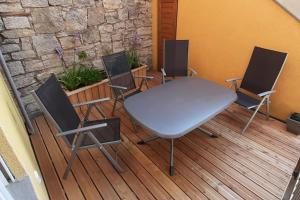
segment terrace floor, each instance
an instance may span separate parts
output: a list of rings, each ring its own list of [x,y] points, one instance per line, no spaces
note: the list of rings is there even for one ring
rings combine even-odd
[[[243,124],[225,111],[204,125],[207,128],[222,135],[218,138],[211,138],[198,129],[175,141],[175,175],[170,177],[168,173],[169,153],[169,142],[163,139],[155,141],[145,145],[136,145],[139,140],[152,134],[138,126],[138,132],[134,132],[128,117],[121,108],[115,115],[121,117],[122,145],[109,147],[110,152],[119,149],[119,161],[125,170],[122,174],[118,174],[98,149],[84,150],[80,151],[67,180],[62,180],[62,175],[67,164],[70,152],[62,139],[55,136],[58,131],[42,116],[37,117],[34,122],[37,133],[30,137],[51,199],[132,199],[264,199],[268,200],[275,199],[281,199],[300,154],[300,138],[287,132],[283,123],[273,119],[266,121],[262,115],[258,115],[254,122],[245,134],[241,136],[239,132]],[[248,117],[250,113],[233,104],[229,109],[234,112],[242,118]],[[110,114],[112,104],[104,104],[104,110]],[[151,82],[152,87],[159,84],[158,80]]]

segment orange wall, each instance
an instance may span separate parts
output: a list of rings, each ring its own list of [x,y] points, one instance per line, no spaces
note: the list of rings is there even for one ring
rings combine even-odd
[[[276,50],[288,52],[289,54],[285,67],[276,87],[277,92],[272,98],[272,104],[271,111],[273,116],[283,119],[286,119],[289,113],[293,111],[300,112],[300,22],[296,20],[272,0],[220,0],[216,1],[200,0],[179,0],[178,12],[177,39],[190,39],[190,66],[195,67],[200,76],[225,85],[224,80],[233,77],[242,77],[245,71],[254,46],[259,46]]]

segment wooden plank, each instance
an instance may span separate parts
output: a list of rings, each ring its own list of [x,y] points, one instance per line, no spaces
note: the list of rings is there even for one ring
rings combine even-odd
[[[61,182],[64,189],[69,199],[84,199],[84,196],[81,191],[80,188],[75,179],[72,172],[69,175],[67,179],[63,179],[62,177],[64,172],[67,165],[66,161],[61,152],[57,144],[54,140],[48,126],[43,122],[43,117],[39,116],[41,117],[36,118],[37,127],[38,127],[42,137],[47,147],[49,147],[48,150],[50,156]]]
[[[35,134],[31,135],[30,137],[33,148],[38,161],[41,172],[49,195],[50,199],[57,200],[65,200],[67,199],[64,191],[60,181],[57,175],[51,159],[50,158],[47,150],[42,140],[41,135],[36,125],[36,121],[33,121],[33,125],[35,132],[36,130]]]
[[[237,200],[238,199],[242,199],[238,194],[225,185],[215,177],[210,174],[209,172],[204,169],[191,159],[175,147],[176,154],[175,155],[175,160],[176,164],[182,162],[183,164],[206,182],[219,193],[224,197],[227,199],[233,199]],[[164,152],[165,150],[165,154],[167,151],[165,141],[161,140],[153,142],[154,147],[157,151]],[[162,147],[163,148],[165,149],[163,151]]]
[[[133,155],[128,152],[126,148],[125,149],[123,145],[119,145],[118,147],[119,151],[118,156],[122,159],[124,163],[123,166],[126,164],[135,175],[140,179],[142,183],[152,194],[156,199],[169,199],[171,198],[168,194],[152,176],[144,169],[142,165],[140,165],[138,161]],[[121,138],[125,137],[123,134]],[[97,116],[97,113],[93,114]]]
[[[76,179],[76,180],[85,196],[85,198],[90,199],[102,199],[101,195],[100,194],[88,173],[83,164],[78,158],[76,158],[72,166],[72,171]],[[69,149],[66,144],[62,139],[62,138],[55,137],[58,132],[54,127],[53,125],[49,124],[48,125],[45,119],[45,122],[48,126],[53,134],[53,138],[55,139],[59,146],[66,160],[68,161],[71,155],[70,147]]]
[[[84,102],[86,102],[87,101],[85,92],[83,91],[77,94],[78,100],[79,103]],[[84,112],[88,109],[88,106],[85,105],[80,107],[81,111],[85,111]]]
[[[137,133],[134,132],[129,118],[123,109],[116,111],[116,115],[121,117],[122,121],[121,129],[123,133],[122,137],[124,141],[119,147],[119,161],[127,172],[121,174],[117,172],[98,149],[80,151],[67,183],[60,179],[70,153],[62,141],[52,135],[57,132],[51,124],[41,123],[37,117],[37,128],[42,131],[40,137],[33,135],[31,140],[34,147],[49,194],[52,199],[93,199],[93,193],[99,194],[96,199],[185,199],[277,199],[281,197],[290,177],[296,161],[300,153],[300,140],[295,136],[287,132],[284,124],[273,119],[266,121],[261,114],[256,117],[248,132],[243,136],[236,131],[244,125],[224,112],[203,126],[225,136],[214,139],[210,138],[196,130],[175,142],[175,177],[168,176],[169,148],[169,140],[158,140],[145,145],[135,145],[141,138],[149,136],[150,132],[139,127]],[[82,94],[72,95],[69,100],[73,103],[101,98],[110,95],[110,89],[103,85],[92,86]],[[235,105],[228,108],[245,119],[249,118],[249,113]],[[149,83],[150,88],[160,84],[160,73],[153,73],[155,79]],[[110,114],[112,102],[104,103],[104,111]],[[107,148],[112,153],[116,151],[118,147],[113,146]],[[139,75],[145,75],[147,70],[134,72]],[[77,110],[80,115],[87,109],[83,107]],[[97,113],[93,112],[91,118],[100,118]]]
[[[167,176],[186,194],[192,199],[208,199],[201,192],[205,193],[206,192],[208,196],[213,197],[219,197],[216,199],[222,199],[222,197],[218,194],[211,192],[211,190],[206,188],[204,190],[205,184],[202,180],[196,178],[198,182],[194,181],[195,186],[190,182],[189,182],[185,176],[178,172],[178,170],[176,169],[173,176],[169,176],[169,172],[168,170],[169,165],[167,159],[162,159],[157,152],[155,152],[145,145],[144,147],[138,147],[150,160]],[[126,127],[126,129],[124,126],[123,133],[127,136],[131,135],[130,138],[132,138],[133,134],[133,132]],[[130,144],[135,146],[136,142],[140,139],[136,138],[134,143],[131,141],[126,137],[125,141],[126,141]],[[165,187],[162,182],[161,184],[163,188],[164,187]],[[195,187],[196,184],[199,188]],[[185,170],[187,169],[179,168]]]
[[[254,172],[250,170],[245,166],[228,156],[224,153],[223,152],[216,149],[204,142],[195,134],[190,134],[185,138],[187,138],[198,146],[200,146],[206,151],[206,155],[215,157],[222,161],[222,162],[227,164],[228,165],[223,165],[218,162],[217,161],[216,166],[225,166],[221,169],[225,171],[225,167],[228,166],[231,168],[233,168],[243,176],[245,177],[245,181],[249,182],[246,186],[250,188],[251,190],[250,186],[254,187],[256,191],[261,190],[262,193],[270,193],[275,196],[275,197],[280,198],[284,191],[284,189],[282,189],[276,186],[261,177]],[[242,178],[238,178],[235,180],[239,181],[243,180]],[[238,174],[236,174],[237,177],[242,177]],[[231,176],[234,173],[230,173]],[[266,191],[264,191],[260,189],[264,189]],[[260,186],[255,186],[255,185],[259,185]]]
[[[184,182],[186,178],[190,182],[205,195],[211,199],[222,199],[223,197],[221,196],[211,187],[198,176],[197,176],[193,170],[190,170],[178,160],[175,154],[175,160],[177,160],[175,174],[171,179],[176,183],[176,179],[184,179],[179,182]],[[169,154],[168,152],[169,148],[169,144],[165,145],[167,150],[160,149],[160,145],[157,145],[151,149],[147,148],[147,146],[139,145],[138,144],[138,148],[142,150],[157,166],[161,166],[160,169],[165,172],[166,175],[168,175],[169,158]],[[119,117],[121,114],[122,121],[124,122],[124,126],[127,126],[123,132],[131,139],[131,142],[136,143],[141,139],[150,136],[150,135],[146,133],[143,129],[139,129],[138,133],[134,134],[131,129],[130,121],[125,113],[120,110]],[[194,192],[189,190],[193,187],[186,188],[179,183],[177,183],[183,191],[187,194],[192,198],[196,198],[199,193],[195,192],[195,196],[190,196]],[[236,194],[232,192],[226,192],[225,196],[229,198],[230,197],[234,199],[238,199]],[[135,134],[142,138],[134,138]],[[163,156],[164,163],[159,159]],[[183,177],[178,177],[178,173],[182,174]],[[151,144],[155,143],[157,142],[151,142]],[[153,153],[154,150],[157,153]],[[132,135],[129,137],[128,134]],[[231,193],[233,195],[228,195]],[[216,189],[215,185],[214,186]]]
[[[127,184],[132,190],[139,199],[154,199],[152,195],[151,194],[142,183],[126,165],[122,160],[122,158],[119,158],[118,160],[121,166],[123,167],[124,171],[125,172],[119,173]],[[99,114],[95,112],[95,114],[92,113],[91,115],[91,119],[94,120],[100,119],[103,117]],[[109,152],[110,150],[111,155],[115,154],[115,153],[108,145],[107,148]]]
[[[235,183],[233,184],[229,184],[230,186],[230,188],[235,188],[238,194],[239,192],[242,197],[243,195],[243,198],[260,199],[257,196],[249,191],[246,191],[250,193],[245,194],[243,188],[244,190],[243,186],[239,186],[241,185],[237,182],[234,182],[233,178],[232,181],[233,182]],[[229,180],[231,179],[229,176],[225,178],[226,182],[229,178]],[[206,168],[207,170],[212,168],[212,166],[210,166]],[[176,148],[176,152],[175,155],[175,157],[178,150]],[[149,158],[153,157],[150,154]],[[198,160],[196,158],[192,158],[194,161],[195,159]],[[135,144],[138,140],[139,141],[139,139],[135,141]],[[202,165],[203,161],[202,159],[201,163]],[[222,176],[223,177],[224,177],[223,173]],[[128,133],[127,131],[124,132]],[[167,146],[166,143],[165,146]],[[176,165],[177,167],[177,162]],[[247,190],[246,188],[245,190]],[[124,119],[123,120],[124,122]]]
[[[124,137],[123,140],[123,144],[128,151],[133,155],[135,156],[135,157],[144,168],[151,174],[172,197],[176,199],[189,199],[189,198],[174,182],[169,179],[168,175],[165,174],[145,155],[134,145],[132,145],[131,141],[126,138],[128,137]],[[103,105],[106,107],[106,112],[109,112],[109,107],[111,106],[107,106],[107,103]],[[121,126],[122,131],[124,135],[127,131],[124,131],[124,126]]]
[[[87,102],[88,101],[94,100],[93,95],[91,87],[90,89],[88,89],[84,91]]]
[[[76,104],[79,103],[78,96],[77,94],[72,94],[74,95],[69,96],[70,101],[72,104]],[[80,113],[81,112],[80,107],[76,107],[75,109],[76,113]]]
[[[285,188],[284,184],[288,182],[289,176],[282,176],[282,171],[279,172],[272,169],[275,169],[270,165],[265,166],[262,162],[265,162],[254,155],[248,152],[243,151],[243,149],[239,148],[233,148],[234,144],[227,140],[221,137],[220,137],[216,139],[212,140],[209,138],[204,134],[198,133],[197,136],[200,139],[218,149],[223,152],[227,155],[236,160],[256,173],[270,182],[283,190],[285,189]]]
[[[132,155],[133,155],[138,162],[139,163],[153,176],[153,170],[154,172],[152,165],[150,165],[150,172],[148,165],[145,166],[140,160],[140,159],[135,156],[138,151],[139,155],[141,152],[137,150],[135,154],[131,154],[133,153],[129,151],[132,149],[132,148],[136,148],[126,137],[122,137],[123,141],[123,145],[128,152]],[[180,192],[182,190],[175,192],[177,191],[173,189],[174,186],[172,181],[170,186],[166,186],[165,184],[161,184],[162,187],[169,192],[169,194],[175,198],[175,199],[181,197],[187,198],[187,196]],[[182,195],[177,197],[172,194],[169,189],[171,188],[173,190],[170,190],[176,193]],[[122,124],[121,129],[121,130],[124,135],[125,132],[124,127]],[[109,109],[111,107],[106,107],[105,111],[109,113],[110,112]],[[154,178],[160,183],[162,182],[158,180],[157,180],[157,176],[154,176]],[[165,181],[163,182],[166,182],[165,178],[161,178],[160,179]],[[106,105],[108,104],[107,102]],[[159,171],[158,169],[157,171]]]
[[[131,154],[128,152],[126,148],[122,145],[120,145],[119,150],[120,150],[119,154],[122,159],[127,165],[130,169],[130,170],[134,172],[136,176],[140,179],[142,183],[156,199],[171,199],[170,195],[166,192],[154,178],[148,173],[143,166],[139,164],[138,160]]]
[[[246,131],[248,132],[244,134],[244,136],[259,144],[284,157],[288,159],[293,163],[294,163],[299,159],[297,159],[300,154],[296,152],[295,152],[288,146],[282,143],[267,136],[266,136],[263,131],[263,134],[255,129],[253,126]],[[225,112],[218,116],[222,122],[226,122],[231,125],[230,128],[236,132],[240,132],[241,128],[239,126],[244,125],[244,124],[232,118],[231,117],[229,113]]]
[[[131,170],[126,164],[123,160],[123,157],[119,157],[118,162],[119,162],[122,167],[123,165],[124,172],[120,173],[120,174],[131,189],[137,197],[139,199],[146,199],[153,200],[155,199],[149,191],[140,180]],[[111,153],[115,153],[116,149],[119,149],[115,147],[113,151],[111,147],[108,147],[108,151]]]
[[[98,149],[89,149],[89,151],[99,167],[100,167],[106,177],[114,188],[116,192],[117,192],[121,199],[137,199],[136,195],[135,195],[123,179],[116,171],[102,153],[100,153]]]
[[[262,146],[250,140],[226,127],[217,123],[213,120],[212,120],[207,123],[204,126],[223,136],[225,138],[232,142],[237,144],[243,148],[268,161],[275,167],[276,167],[289,174],[292,173],[293,167],[291,163],[287,164],[287,163],[281,160],[282,159],[286,160],[285,158],[281,157],[273,152]]]
[[[274,139],[291,147],[293,149],[298,151],[296,152],[300,152],[300,138],[293,134],[288,132],[286,129],[286,125],[283,123],[271,118],[269,120],[265,120],[263,116],[259,113],[258,113],[255,119],[251,125],[253,127],[257,130]],[[240,108],[238,105],[233,104],[230,108],[230,111],[231,110],[244,120],[249,119],[251,112]]]
[[[105,90],[104,86],[105,87],[104,85],[100,85],[98,88],[99,93],[99,97],[102,98],[108,97],[107,95],[106,97]]]
[[[98,91],[99,86],[98,86],[91,88],[92,92],[92,95],[94,100],[99,99],[100,99],[99,90]]]

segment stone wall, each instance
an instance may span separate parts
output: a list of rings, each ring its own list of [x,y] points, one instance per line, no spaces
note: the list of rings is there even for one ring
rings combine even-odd
[[[128,49],[133,38],[137,35],[141,38],[141,42],[137,49],[142,62],[146,63],[151,66],[151,0],[0,0],[0,12],[1,50],[7,62],[7,64],[27,110],[31,115],[38,109],[30,93],[30,91],[36,88],[52,73],[58,74],[62,72],[76,60],[76,52],[85,51],[88,53],[89,57],[88,63],[94,67],[103,68],[100,60],[102,55],[108,52],[117,52]],[[64,53],[63,57],[65,65],[55,52],[56,47],[61,47]]]

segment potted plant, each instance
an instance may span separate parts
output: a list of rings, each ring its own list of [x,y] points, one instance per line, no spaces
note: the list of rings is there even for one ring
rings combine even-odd
[[[78,55],[79,62],[74,62],[73,67],[70,68],[66,70],[58,77],[60,82],[66,90],[71,91],[87,86],[94,84],[101,81],[106,78],[104,70],[100,70],[96,68],[90,67],[85,64],[84,63],[88,56],[86,52],[85,51],[81,51]]]
[[[298,135],[300,134],[300,114],[298,113],[292,113],[289,117],[287,121],[287,129],[288,131]]]
[[[140,36],[136,33],[134,33],[133,36],[129,42],[129,48],[127,52],[127,56],[129,65],[130,65],[131,69],[134,69],[139,67],[142,66],[140,62],[139,57],[137,51],[138,48],[141,44],[141,40]]]

